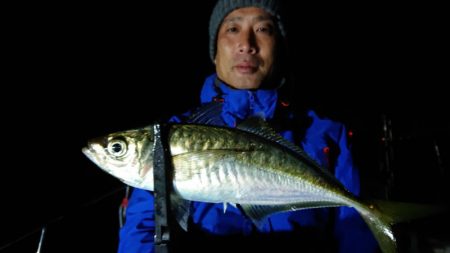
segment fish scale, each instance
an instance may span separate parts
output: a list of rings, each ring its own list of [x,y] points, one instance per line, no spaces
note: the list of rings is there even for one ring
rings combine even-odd
[[[242,136],[234,134],[230,129],[222,128],[215,128],[212,132],[210,127],[206,127],[209,132],[208,136],[203,126],[180,125],[173,128],[170,146],[178,150],[184,150],[179,154],[188,154],[190,159],[192,152],[198,152],[199,158],[192,160],[180,159],[176,154],[174,159],[175,169],[175,186],[185,199],[213,202],[224,202],[258,204],[282,204],[299,202],[299,198],[305,199],[309,201],[342,201],[338,204],[347,204],[346,198],[338,197],[344,193],[338,188],[328,184],[326,188],[316,183],[321,181],[310,175],[310,171],[306,170],[291,154],[260,144],[248,137],[248,133],[243,132]],[[181,177],[177,177],[179,170],[190,171],[189,175],[201,175],[197,177],[183,177],[187,173],[183,173]],[[234,152],[231,158],[221,154],[229,152]],[[213,163],[205,166],[204,161],[213,159]],[[316,184],[308,183],[308,177],[312,179]],[[214,157],[214,150],[217,150],[218,157]],[[208,151],[207,156],[200,151]],[[189,142],[182,138],[189,138]],[[209,187],[200,187],[205,184]],[[216,143],[213,148],[211,143]],[[230,171],[234,168],[234,174]],[[332,191],[341,193],[339,195]]]

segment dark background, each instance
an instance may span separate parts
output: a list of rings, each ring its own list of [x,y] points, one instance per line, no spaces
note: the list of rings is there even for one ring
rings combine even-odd
[[[127,4],[28,4],[5,6],[3,48],[2,108],[3,152],[2,160],[0,252],[36,252],[40,227],[49,223],[42,252],[115,252],[117,246],[118,210],[124,191],[121,183],[100,170],[82,155],[81,150],[88,139],[114,131],[140,127],[185,111],[196,104],[203,79],[214,71],[208,53],[208,22],[213,1],[195,2],[156,2],[146,6]],[[406,4],[316,5],[290,3],[288,24],[293,67],[298,85],[294,88],[298,103],[308,105],[325,115],[345,123],[353,133],[352,142],[356,163],[361,170],[363,196],[424,203],[448,203],[445,185],[449,183],[450,135],[448,92],[444,92],[448,83],[448,27],[444,29],[443,6]],[[416,233],[429,244],[431,239],[448,242],[449,235],[444,229],[450,222],[441,218],[407,226],[406,237]],[[384,164],[383,115],[392,122],[394,160],[391,177]]]

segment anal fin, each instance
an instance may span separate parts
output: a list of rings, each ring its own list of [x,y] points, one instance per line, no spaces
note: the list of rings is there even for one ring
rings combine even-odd
[[[278,212],[295,211],[305,209],[319,208],[326,207],[337,207],[342,205],[332,202],[327,202],[324,201],[320,202],[309,202],[295,203],[283,205],[240,205],[242,210],[253,222],[258,228],[262,228],[264,219],[270,215]]]

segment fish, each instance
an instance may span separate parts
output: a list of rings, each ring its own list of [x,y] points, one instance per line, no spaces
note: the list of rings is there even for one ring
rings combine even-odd
[[[259,227],[263,219],[273,213],[306,209],[346,206],[355,208],[369,226],[383,253],[397,253],[397,241],[393,233],[392,226],[396,223],[405,221],[426,215],[428,209],[422,205],[378,200],[361,200],[345,188],[330,172],[308,156],[300,147],[286,140],[276,132],[261,117],[251,117],[234,128],[192,123],[177,123],[165,125],[167,133],[167,138],[172,166],[171,177],[174,199],[181,199],[188,202],[195,201],[238,205]],[[81,151],[101,169],[130,186],[154,192],[153,166],[156,124],[151,124],[145,127],[116,132],[89,140],[87,145]]]

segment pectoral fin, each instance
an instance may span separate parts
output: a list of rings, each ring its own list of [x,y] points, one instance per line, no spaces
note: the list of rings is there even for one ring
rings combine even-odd
[[[190,213],[191,201],[183,199],[178,195],[176,193],[172,193],[171,196],[171,208],[175,218],[178,223],[183,230],[186,231],[188,230],[188,220]]]

